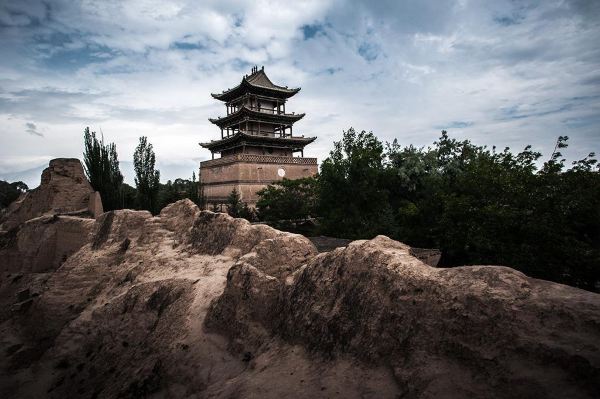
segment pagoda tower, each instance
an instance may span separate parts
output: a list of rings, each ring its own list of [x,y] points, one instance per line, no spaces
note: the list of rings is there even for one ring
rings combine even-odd
[[[268,185],[284,178],[295,179],[312,176],[317,173],[317,158],[304,158],[304,147],[317,138],[293,135],[293,124],[303,118],[305,114],[286,113],[286,101],[299,92],[300,88],[291,89],[273,84],[264,72],[264,68],[253,67],[251,74],[243,77],[240,84],[219,94],[212,94],[213,98],[224,102],[226,106],[226,116],[208,119],[220,128],[221,139],[199,144],[212,152],[212,159],[200,163],[200,174],[205,196],[209,206],[226,204],[227,198],[234,188],[240,195],[242,200],[251,206],[255,206],[258,199],[257,192]],[[215,154],[220,154],[220,158],[215,158]]]

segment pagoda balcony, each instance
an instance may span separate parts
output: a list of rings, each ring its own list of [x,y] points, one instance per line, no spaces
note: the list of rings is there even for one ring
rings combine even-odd
[[[286,137],[267,135],[252,135],[241,132],[228,137],[221,138],[221,140],[199,143],[203,147],[208,149],[213,153],[221,153],[229,151],[233,149],[247,146],[252,147],[259,147],[284,149],[293,152],[303,152],[304,147],[314,141],[317,137],[291,136]]]
[[[297,157],[274,155],[268,155],[246,154],[238,154],[230,155],[215,159],[201,162],[201,165],[206,167],[211,166],[221,165],[238,162],[278,164],[289,164],[312,165],[317,165],[317,158],[311,158]]]
[[[246,105],[239,107],[233,106],[229,108],[228,106],[228,111],[227,115],[231,115],[237,113],[242,108],[246,108],[252,111],[269,114],[282,115],[295,115],[295,112],[290,113],[286,113],[283,109],[279,108],[263,107],[251,105]]]
[[[246,130],[244,129],[240,129],[239,132],[242,133],[254,136],[273,137],[283,138],[292,137],[292,133],[285,133],[281,131],[266,131],[260,130],[262,131],[250,129]],[[234,132],[229,134],[230,135],[225,135],[224,138],[226,137],[230,137],[238,133],[238,130]]]
[[[235,112],[223,117],[213,118],[209,118],[210,122],[222,128],[228,127],[247,121],[253,121],[276,124],[291,124],[303,118],[305,114],[286,113],[264,112],[259,112],[258,109],[252,109],[248,106],[242,106]]]

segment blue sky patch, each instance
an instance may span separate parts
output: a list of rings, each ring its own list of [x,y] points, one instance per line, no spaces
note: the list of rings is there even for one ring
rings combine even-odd
[[[474,125],[474,122],[468,121],[452,121],[444,125],[440,125],[433,127],[437,130],[450,129],[460,129],[470,127]]]
[[[522,17],[514,16],[497,16],[499,17],[494,17],[494,22],[502,26],[509,27],[507,26],[517,25],[521,22],[523,18]]]
[[[311,25],[303,25],[301,28],[303,35],[303,39],[306,40],[313,38],[319,34],[324,32],[323,26],[320,24],[313,24]]]
[[[379,46],[373,43],[369,42],[364,42],[359,45],[358,54],[368,62],[375,60],[380,55],[380,50]]]
[[[206,46],[200,43],[179,42],[174,42],[172,45],[173,48],[184,50],[202,50],[207,48]]]

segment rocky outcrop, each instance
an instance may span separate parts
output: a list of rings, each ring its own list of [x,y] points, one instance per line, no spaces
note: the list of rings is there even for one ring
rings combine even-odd
[[[227,286],[222,296],[212,304],[206,325],[230,337],[238,350],[261,351],[273,335],[303,346],[314,352],[334,358],[342,354],[350,354],[370,364],[387,365],[392,369],[400,392],[410,397],[593,397],[600,392],[600,303],[598,295],[553,283],[532,279],[510,268],[491,266],[475,266],[446,269],[433,269],[412,256],[410,247],[381,236],[369,241],[357,241],[344,248],[310,258],[291,275],[277,277],[265,272],[265,268],[251,267],[242,257],[229,272]]]
[[[5,234],[0,235],[0,271],[7,273],[36,273],[56,270],[67,258],[78,250],[89,241],[89,234],[94,224],[93,219],[53,215],[32,219]]]
[[[40,186],[23,195],[11,205],[0,219],[0,230],[8,231],[19,226],[26,221],[43,215],[66,214],[93,217],[99,216],[103,211],[99,193],[95,192],[86,178],[81,164],[78,159],[66,158],[52,159],[48,167],[43,171]]]
[[[424,398],[443,397],[538,397],[542,398],[598,397],[600,362],[600,297],[596,294],[528,277],[507,267],[473,266],[450,269],[432,268],[411,255],[410,247],[382,236],[320,254],[307,238],[199,209],[187,199],[170,205],[156,217],[147,212],[126,210],[107,212],[96,220],[72,217],[38,218],[23,225],[18,234],[4,241],[5,247],[31,248],[19,271],[5,270],[0,281],[0,382],[0,397],[194,397],[205,398],[264,397]],[[63,230],[81,229],[82,245],[57,266],[31,267],[37,256],[35,239],[47,229]]]
[[[328,252],[340,247],[346,247],[353,241],[349,239],[344,239],[322,236],[317,236],[313,237],[309,237],[310,241],[314,244],[319,252]],[[410,249],[410,255],[414,256],[426,264],[432,266],[438,266],[439,262],[440,262],[442,253],[439,249],[418,248],[412,247]]]

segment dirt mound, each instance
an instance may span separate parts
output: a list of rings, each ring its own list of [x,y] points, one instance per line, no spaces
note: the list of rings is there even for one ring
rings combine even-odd
[[[96,220],[63,216],[36,219],[21,226],[17,233],[0,235],[0,260],[3,272],[0,282],[0,397],[199,397],[223,398],[242,397],[408,397],[597,397],[600,361],[600,297],[596,294],[527,277],[509,268],[486,266],[434,269],[412,256],[410,247],[384,237],[354,243],[321,255],[307,238],[199,209],[187,199],[167,207],[156,218],[147,212],[125,210],[106,213]],[[42,250],[61,234],[71,234],[72,249],[44,256]],[[26,255],[28,261],[5,268],[8,253]]]
[[[75,214],[95,218],[103,212],[100,195],[94,191],[85,176],[83,168],[79,160],[71,158],[60,158],[51,160],[48,167],[42,173],[40,186],[26,193],[10,205],[8,209],[0,219],[0,230],[8,231],[17,227],[25,221],[44,215],[61,214]]]
[[[389,365],[392,369],[400,390],[410,397],[592,397],[599,394],[600,367],[600,302],[596,294],[530,278],[510,268],[489,266],[479,266],[443,269],[429,267],[411,255],[410,247],[380,236],[370,241],[357,241],[344,248],[306,259],[306,265],[297,270],[292,279],[270,275],[240,259],[231,270],[225,292],[212,306],[208,316],[208,326],[230,337],[238,350],[260,351],[272,335],[281,336],[286,342],[300,343],[311,351],[333,357],[343,354],[350,354],[370,364]]]
[[[43,272],[57,269],[67,258],[81,248],[89,240],[88,236],[94,224],[94,220],[75,217],[54,215],[52,216],[44,216],[30,220],[0,237],[0,271],[19,273]]]

